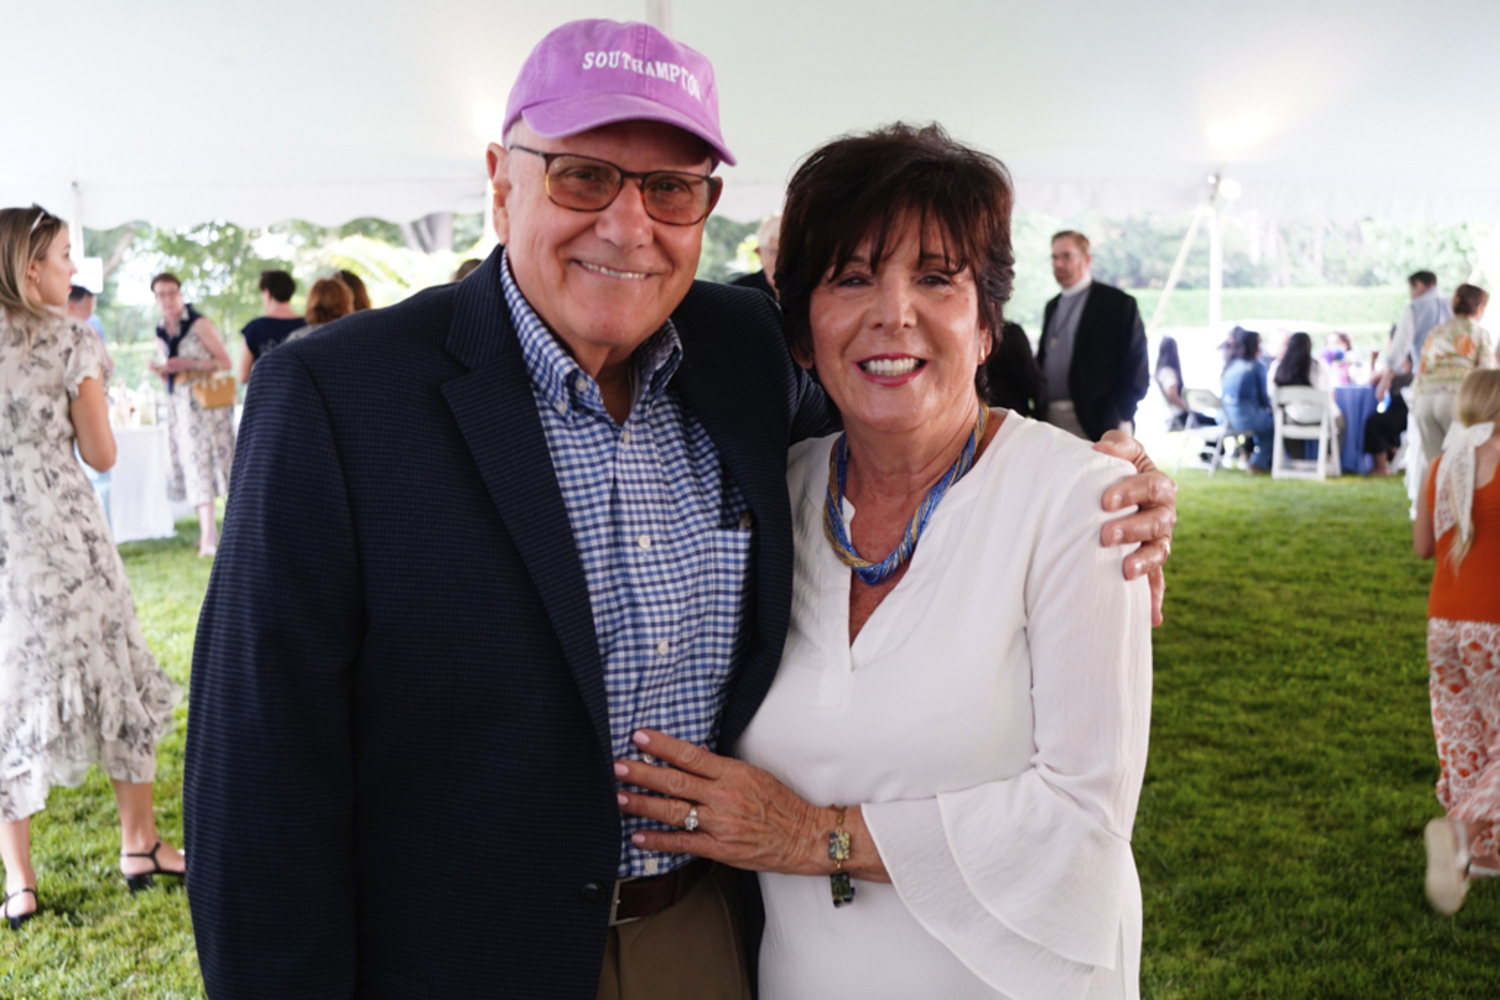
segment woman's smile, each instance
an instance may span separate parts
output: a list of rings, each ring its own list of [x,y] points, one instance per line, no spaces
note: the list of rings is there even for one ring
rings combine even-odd
[[[926,360],[914,356],[901,354],[884,354],[857,361],[856,365],[870,382],[880,385],[894,386],[906,384],[919,375],[925,369]]]

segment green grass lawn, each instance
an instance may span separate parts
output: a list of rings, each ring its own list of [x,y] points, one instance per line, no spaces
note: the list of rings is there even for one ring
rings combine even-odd
[[[1156,692],[1152,750],[1134,843],[1147,907],[1142,992],[1146,998],[1493,998],[1500,993],[1500,884],[1479,884],[1456,919],[1433,916],[1423,901],[1421,827],[1439,811],[1431,792],[1437,769],[1428,717],[1423,639],[1429,567],[1411,556],[1404,492],[1399,481],[1271,482],[1228,470],[1213,478],[1185,470],[1165,626],[1156,632]],[[185,893],[177,887],[130,896],[117,872],[117,824],[107,783],[96,775],[79,790],[57,789],[34,825],[44,913],[17,935],[0,929],[0,997],[201,997]],[[209,568],[195,556],[195,527],[183,521],[177,540],[122,547],[146,634],[168,672],[186,684],[195,619]],[[182,726],[160,751],[158,814],[163,833],[181,843]],[[295,904],[268,887],[267,906]]]

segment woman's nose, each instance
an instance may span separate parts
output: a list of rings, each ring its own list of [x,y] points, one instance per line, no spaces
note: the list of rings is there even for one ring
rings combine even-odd
[[[878,283],[874,318],[877,326],[891,330],[898,330],[915,324],[915,316],[913,298],[906,282],[898,280],[885,280]]]

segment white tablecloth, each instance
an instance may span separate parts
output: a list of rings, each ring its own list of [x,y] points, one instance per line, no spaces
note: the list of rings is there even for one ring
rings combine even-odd
[[[173,536],[175,519],[192,514],[192,507],[185,503],[175,504],[167,498],[167,486],[170,463],[166,428],[160,425],[135,428],[118,428],[114,431],[117,447],[117,459],[110,475],[109,498],[110,518],[116,543]]]

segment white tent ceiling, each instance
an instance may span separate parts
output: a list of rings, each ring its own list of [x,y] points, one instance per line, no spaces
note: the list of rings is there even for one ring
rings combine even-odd
[[[1500,4],[1492,0],[1321,2],[1317,0],[1092,0],[759,0],[667,0],[674,36],[708,54],[718,74],[725,134],[741,165],[726,170],[725,215],[749,220],[778,206],[781,187],[798,157],[831,135],[896,119],[941,121],[956,135],[1002,156],[1017,177],[1020,208],[1056,213],[1188,210],[1204,196],[1206,175],[1220,169],[1243,184],[1240,206],[1280,218],[1500,219]],[[0,141],[0,205],[39,201],[96,229],[135,219],[176,226],[220,217],[253,226],[293,217],[334,225],[365,214],[401,221],[444,210],[479,212],[484,200],[484,142],[496,137],[509,87],[526,52],[552,26],[575,17],[645,18],[646,0],[439,0],[421,5],[395,0],[73,1],[0,0],[0,36],[6,39],[4,139]]]

